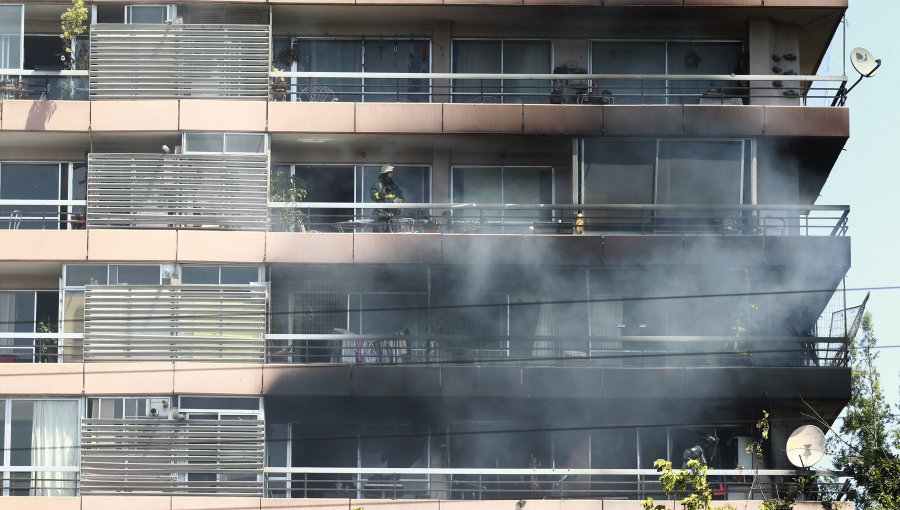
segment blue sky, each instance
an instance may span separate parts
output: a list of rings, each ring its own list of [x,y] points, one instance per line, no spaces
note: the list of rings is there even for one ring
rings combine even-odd
[[[850,0],[847,21],[846,43],[848,50],[858,46],[867,48],[884,63],[875,76],[862,82],[849,96],[851,136],[829,178],[817,203],[822,204],[849,204],[851,208],[849,223],[852,240],[852,264],[847,280],[847,288],[900,286],[900,173],[900,47],[897,43],[897,31],[900,26],[900,3],[896,0]],[[880,345],[900,345],[900,290],[873,290],[868,309],[872,312]],[[880,350],[879,366],[886,395],[896,408],[900,399],[900,348]],[[842,73],[843,34],[839,30],[829,53],[828,69],[822,68],[819,74],[838,75]],[[856,291],[848,294],[848,303],[859,303],[866,291]],[[847,62],[847,74],[853,81],[859,76]]]

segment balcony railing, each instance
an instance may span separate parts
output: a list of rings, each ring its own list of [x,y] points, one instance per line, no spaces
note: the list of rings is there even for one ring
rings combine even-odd
[[[78,362],[82,361],[82,343],[83,335],[79,333],[16,333],[2,332],[0,336],[0,362],[7,363],[41,363]]]
[[[254,230],[266,230],[268,158],[265,154],[152,154],[135,153],[119,154],[93,153],[88,156],[87,201],[87,227],[92,228],[152,228]]]
[[[10,69],[0,69],[0,99],[8,100],[12,99],[29,100],[88,100],[88,70],[67,70],[53,71]],[[44,113],[50,114],[49,110]]]
[[[268,96],[270,60],[270,30],[268,25],[233,24],[184,25],[180,24],[101,24],[91,25],[90,64],[90,99],[157,98],[197,98],[264,99]]]
[[[618,233],[641,234],[692,234],[790,236],[845,236],[848,229],[849,205],[735,205],[555,204],[406,203],[392,204],[325,202],[306,202],[296,203],[270,202],[270,229],[292,231],[368,232],[375,231],[451,233],[486,233],[603,234]],[[398,218],[380,225],[372,216],[373,207],[398,210]],[[297,210],[303,215],[286,215],[281,211]],[[286,218],[303,218],[293,225]]]
[[[20,229],[59,230],[80,230],[86,227],[86,200],[34,200],[12,199],[0,199],[0,229],[8,229],[13,230]]]
[[[406,499],[480,500],[504,499],[517,500],[565,499],[620,499],[641,500],[649,496],[668,501],[659,483],[659,473],[652,469],[550,469],[370,468],[266,467],[266,492],[270,497],[297,498]],[[795,487],[797,477],[810,475],[810,471],[731,469],[710,469],[707,474],[715,499],[750,499],[752,490],[754,495],[782,493]],[[811,501],[820,493],[833,492],[839,488],[838,482],[821,482],[805,486],[803,492]],[[813,475],[834,477],[837,473],[817,470]]]
[[[843,367],[847,365],[847,340],[839,338],[793,337],[665,336],[592,336],[588,337],[451,335],[358,335],[342,333],[338,334],[267,334],[267,363],[325,363],[345,365],[386,365],[499,364],[513,366],[693,367]]]
[[[79,485],[79,477],[80,469],[76,466],[4,466],[0,465],[0,495],[5,496],[76,496]]]
[[[676,104],[741,105],[748,104],[787,104],[829,106],[840,103],[846,96],[847,76],[789,75],[678,75],[654,74],[529,74],[306,72],[272,71],[270,75],[271,99],[276,101],[325,102],[341,101],[425,103],[430,102],[623,105]]]

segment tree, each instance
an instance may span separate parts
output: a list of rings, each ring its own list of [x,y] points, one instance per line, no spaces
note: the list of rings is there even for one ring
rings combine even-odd
[[[871,314],[867,312],[862,319],[862,337],[852,345],[850,353],[851,369],[851,398],[845,410],[844,420],[836,436],[831,439],[831,449],[835,458],[835,467],[851,479],[847,493],[848,499],[856,502],[856,508],[862,510],[892,510],[900,508],[900,430],[896,416],[892,416],[890,407],[884,396],[875,362],[878,355],[874,350],[877,343]]]

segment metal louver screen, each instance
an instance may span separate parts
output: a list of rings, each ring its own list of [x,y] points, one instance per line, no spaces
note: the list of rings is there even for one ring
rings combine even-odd
[[[231,496],[263,496],[262,476],[264,464],[264,420],[211,420],[191,419],[185,420],[132,418],[128,419],[83,419],[81,434],[81,493],[85,495],[122,494],[164,495],[169,494]]]
[[[269,26],[262,24],[203,24],[199,25],[163,24],[94,24],[90,31],[90,99],[157,98],[207,98],[266,99],[268,95],[269,51]]]
[[[85,289],[84,361],[138,360],[167,360],[262,362],[264,358],[268,287],[264,285],[117,286],[89,286]]]
[[[87,228],[152,228],[253,230],[265,231],[267,223],[268,187],[268,156],[263,154],[111,154],[93,153],[88,159]]]

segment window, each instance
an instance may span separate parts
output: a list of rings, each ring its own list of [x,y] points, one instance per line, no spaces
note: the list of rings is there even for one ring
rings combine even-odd
[[[132,24],[159,24],[175,20],[177,14],[176,5],[125,5],[125,22]]]
[[[423,39],[299,39],[275,38],[275,66],[287,70],[322,72],[424,73],[430,72],[431,65],[430,42]],[[374,79],[338,78],[302,78],[294,81],[295,99],[302,101],[424,102],[429,100],[429,81],[425,79],[399,79],[382,78]]]
[[[46,400],[2,399],[0,407],[3,411],[0,428],[9,439],[9,443],[3,442],[2,466],[25,468],[40,466],[64,468],[60,471],[18,471],[10,473],[11,479],[8,488],[4,488],[3,495],[64,496],[74,496],[78,462],[79,422],[80,413],[78,399]]]
[[[246,153],[263,154],[267,152],[267,136],[262,133],[183,133],[183,145],[185,153]]]
[[[58,313],[58,291],[0,291],[0,333],[50,333],[57,331]],[[0,339],[0,360],[12,362],[56,362],[57,351],[55,339],[16,338],[4,335]]]
[[[692,205],[715,204],[743,204],[746,140],[680,140],[630,140],[624,141],[584,140],[582,146],[582,169],[581,202],[587,204],[677,204]],[[617,218],[637,218],[644,214],[639,211],[605,211],[592,212],[594,225],[598,219],[611,227]],[[704,214],[693,210],[693,216]],[[630,223],[624,222],[619,226],[627,227]],[[666,212],[670,216],[676,212]]]
[[[3,228],[20,229],[37,229],[84,228],[84,205],[61,205],[59,201],[68,197],[72,200],[84,200],[86,191],[86,166],[82,163],[29,163],[6,162],[0,164],[0,199],[18,202],[13,204],[0,206],[0,218],[4,223],[0,224]]]
[[[272,168],[273,180],[280,172],[286,175],[295,175],[300,178],[307,192],[306,202],[359,203],[371,203],[369,190],[376,180],[380,171],[381,165],[301,165],[278,165]],[[431,199],[431,167],[422,165],[394,165],[394,180],[401,189],[406,203],[428,203]],[[309,225],[316,230],[334,230],[336,223],[371,216],[371,209],[355,209],[349,208],[339,208],[303,210],[309,214]],[[404,210],[403,214],[409,217],[429,214],[425,210]]]
[[[498,204],[554,204],[554,169],[550,167],[526,167],[504,166],[493,167],[469,166],[455,166],[451,169],[452,189],[451,201],[455,203]],[[551,211],[511,210],[507,211],[468,209],[463,211],[463,215],[483,217],[487,221],[502,222],[501,227],[504,232],[514,231],[515,226],[506,224],[505,220],[512,218],[521,218],[525,221],[530,220],[550,220]],[[524,223],[518,228],[528,228]]]
[[[549,74],[552,68],[552,41],[538,40],[461,40],[452,41],[452,69],[454,73],[511,74]],[[546,81],[505,79],[501,80],[453,80],[454,102],[545,103],[549,101],[550,82]]]
[[[21,69],[23,64],[24,5],[0,5],[0,68],[11,69]]]
[[[723,75],[747,72],[742,67],[742,42],[731,41],[593,41],[591,45],[591,74],[626,74]],[[720,82],[642,80],[598,80],[592,84],[597,89],[612,92],[616,104],[696,103],[699,96],[714,89],[719,95],[728,84]]]
[[[186,284],[206,284],[210,285],[225,284],[244,284],[255,283],[263,281],[260,277],[260,269],[256,266],[228,266],[202,265],[194,266],[181,266],[181,283]]]

